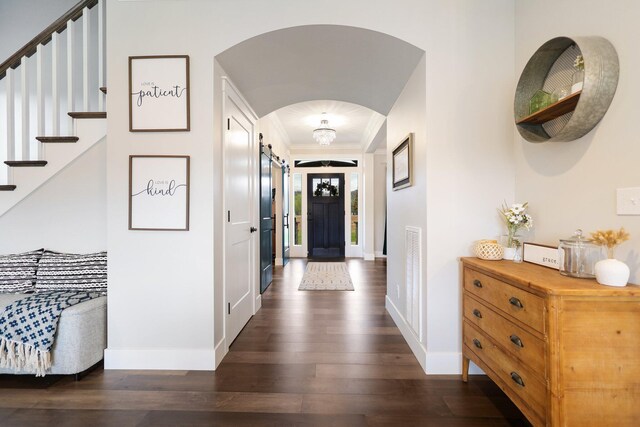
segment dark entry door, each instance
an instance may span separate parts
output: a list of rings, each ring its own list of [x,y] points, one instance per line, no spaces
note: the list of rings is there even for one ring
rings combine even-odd
[[[273,229],[272,206],[271,156],[270,148],[262,146],[260,157],[260,279],[260,293],[264,292],[271,283],[273,275],[272,259],[273,247],[273,241],[272,237]]]
[[[308,233],[308,254],[309,258],[330,257],[344,257],[345,251],[344,216],[344,174],[309,174],[307,179]]]

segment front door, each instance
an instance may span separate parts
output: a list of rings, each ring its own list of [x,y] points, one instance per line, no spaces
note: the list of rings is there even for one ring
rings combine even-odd
[[[283,204],[282,208],[283,214],[283,218],[282,222],[283,226],[283,266],[288,263],[290,255],[290,230],[289,221],[290,215],[289,208],[290,210],[289,201],[289,186],[290,174],[288,166],[283,166],[282,171],[283,175],[282,180]]]
[[[225,324],[227,345],[232,342],[253,314],[254,310],[255,275],[254,244],[252,237],[253,229],[255,160],[256,147],[254,135],[254,123],[251,116],[243,106],[243,102],[230,85],[224,84],[224,115],[226,128],[224,136],[224,167],[225,241],[224,264],[225,298],[225,309],[227,316]]]
[[[344,257],[345,251],[344,217],[345,213],[344,200],[344,174],[309,174],[307,179],[308,233],[308,254],[309,258],[333,257]]]
[[[260,269],[260,275],[261,279],[260,288],[262,294],[272,282],[273,272],[272,262],[273,246],[273,233],[272,198],[271,153],[270,148],[261,144],[260,165]]]

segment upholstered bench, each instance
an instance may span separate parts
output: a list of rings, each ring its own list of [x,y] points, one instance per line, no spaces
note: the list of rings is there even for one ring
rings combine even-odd
[[[106,346],[106,316],[107,298],[104,296],[77,304],[64,310],[61,314],[52,351],[52,367],[46,374],[78,374],[88,369],[103,359],[104,350]],[[11,303],[27,296],[27,294],[0,294],[0,309]],[[0,374],[26,374],[28,373],[0,367]]]
[[[107,286],[107,252],[88,254],[75,254],[59,253],[40,249],[35,251],[0,256],[0,313],[4,316],[5,307],[21,299],[41,293],[49,294],[58,292],[83,293],[90,293],[94,295],[105,295]],[[49,353],[51,366],[39,374],[80,374],[102,360],[106,346],[106,332],[107,300],[106,295],[95,298],[68,306],[60,313],[52,345]],[[26,357],[9,355],[7,347],[5,355],[4,368],[0,368],[0,374],[35,374],[34,370],[18,370],[6,367],[12,364],[6,361],[14,357]],[[0,337],[5,333],[12,333],[4,328],[0,333]],[[20,354],[16,347],[15,354]]]

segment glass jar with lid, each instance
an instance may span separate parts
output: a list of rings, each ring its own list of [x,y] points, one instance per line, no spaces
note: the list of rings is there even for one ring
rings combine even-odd
[[[559,254],[558,258],[560,273],[567,276],[582,278],[595,278],[595,273],[594,267],[597,261],[605,258],[601,246],[593,244],[582,233],[582,229],[577,229],[573,236],[566,239],[561,239],[558,249]]]

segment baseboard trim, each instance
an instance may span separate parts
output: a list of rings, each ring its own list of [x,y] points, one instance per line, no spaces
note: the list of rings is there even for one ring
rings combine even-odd
[[[261,307],[261,295],[258,290],[258,294],[255,301],[255,309],[253,314],[255,315]]]
[[[226,344],[226,338],[222,338],[215,347],[214,352],[215,357],[214,364],[214,370],[217,369],[224,357],[228,352],[228,347]]]
[[[275,258],[275,265],[278,266],[283,266],[284,264],[284,262],[282,258]]]
[[[389,313],[410,347],[414,355],[420,364],[423,370],[427,373],[427,359],[426,357],[427,353],[426,349],[411,330],[410,326],[408,324],[397,308],[387,295],[385,298],[385,308]]]
[[[140,370],[215,370],[216,354],[215,350],[201,349],[105,349],[105,361],[104,365],[105,369]]]
[[[458,375],[462,373],[462,352],[427,352],[426,358],[427,364],[427,370],[428,374],[441,375]],[[474,375],[483,375],[484,373],[479,367],[471,362],[469,370],[469,374]]]
[[[460,352],[427,352],[426,359],[427,372],[431,374],[439,375],[462,374],[462,356]]]
[[[387,255],[383,254],[381,251],[377,251],[376,253],[375,251],[375,257],[378,258],[387,258]]]
[[[373,253],[364,253],[363,256],[364,260],[367,261],[371,261],[375,260],[375,254]]]

